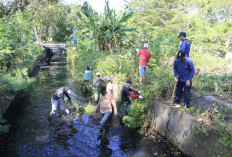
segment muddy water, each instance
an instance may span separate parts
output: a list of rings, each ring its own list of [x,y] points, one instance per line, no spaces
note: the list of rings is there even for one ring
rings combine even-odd
[[[71,77],[70,70],[62,64],[55,64],[59,62],[65,63],[65,57],[61,57],[54,56],[53,62],[56,62],[49,67],[47,67],[40,71],[36,78],[36,82],[29,92],[19,94],[11,105],[5,116],[11,125],[10,132],[5,140],[5,144],[0,149],[0,157],[7,156],[12,157],[16,156],[25,157],[29,156],[48,157],[65,157],[104,156],[115,156],[119,157],[128,156],[142,157],[149,156],[183,156],[180,152],[173,147],[164,139],[160,139],[156,142],[138,135],[137,133],[121,125],[120,124],[117,119],[111,123],[109,132],[104,134],[100,139],[97,138],[100,128],[100,117],[96,116],[90,116],[85,114],[72,117],[73,127],[76,131],[71,134],[65,134],[64,138],[58,138],[57,134],[60,128],[63,132],[68,129],[70,132],[70,127],[65,124],[58,127],[60,123],[59,120],[48,121],[48,115],[51,109],[50,99],[53,92],[58,88],[64,86],[69,86],[73,92],[70,97],[80,105],[86,105],[89,101],[89,96],[81,92],[80,88],[81,84],[77,82]]]

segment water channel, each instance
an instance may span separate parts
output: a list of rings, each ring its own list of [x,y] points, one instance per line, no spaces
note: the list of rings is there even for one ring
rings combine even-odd
[[[72,77],[68,66],[62,65],[51,65],[46,69],[40,71],[36,77],[36,82],[28,92],[19,94],[18,95],[5,115],[5,117],[11,125],[10,130],[4,145],[0,149],[0,157],[13,157],[17,156],[24,157],[80,157],[106,156],[123,157],[131,156],[135,157],[168,156],[184,156],[182,153],[172,146],[164,139],[158,139],[157,141],[153,141],[145,137],[141,136],[137,133],[118,123],[111,124],[108,134],[104,135],[101,139],[97,139],[100,127],[100,117],[92,116],[85,114],[73,117],[73,127],[77,131],[62,138],[57,138],[57,123],[48,121],[48,115],[51,109],[50,99],[53,92],[60,87],[65,86],[71,87],[72,92],[71,96],[74,101],[81,105],[87,104],[89,101],[89,96],[83,93],[80,89],[81,83],[77,82]],[[52,62],[65,62],[65,56],[63,55],[60,57],[54,56]],[[63,131],[70,126],[63,125]]]

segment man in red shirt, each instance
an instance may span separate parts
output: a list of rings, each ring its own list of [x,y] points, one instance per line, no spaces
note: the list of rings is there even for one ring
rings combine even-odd
[[[145,86],[146,77],[147,69],[148,62],[150,61],[151,56],[151,52],[149,51],[148,50],[148,44],[144,44],[144,49],[140,49],[138,53],[137,52],[137,56],[140,56],[139,67],[140,77],[142,78],[142,82]]]

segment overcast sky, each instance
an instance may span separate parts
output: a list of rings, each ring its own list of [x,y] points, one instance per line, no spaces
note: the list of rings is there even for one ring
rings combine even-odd
[[[88,1],[89,5],[91,5],[93,9],[100,13],[103,13],[104,12],[105,0],[87,0],[85,1]],[[123,1],[125,0],[109,0],[109,5],[112,10],[112,8],[115,9],[118,13],[121,9],[122,11],[124,7],[124,5],[127,3]],[[83,3],[85,0],[63,0],[68,4],[72,3],[83,4]]]

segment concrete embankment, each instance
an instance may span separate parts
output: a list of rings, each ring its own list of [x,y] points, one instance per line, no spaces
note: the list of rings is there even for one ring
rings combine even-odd
[[[232,153],[232,150],[219,150],[217,146],[218,141],[222,136],[219,130],[216,129],[212,126],[208,126],[206,133],[204,129],[200,127],[200,123],[191,115],[184,111],[182,111],[176,108],[173,108],[170,115],[170,120],[168,114],[169,105],[162,103],[158,101],[154,101],[151,105],[150,112],[151,114],[149,118],[151,124],[147,130],[147,135],[151,135],[157,132],[162,136],[167,138],[170,142],[176,146],[184,153],[191,156],[199,157],[222,156],[222,154],[227,152]],[[225,116],[227,117],[226,123],[231,126],[232,118],[232,104],[231,104],[216,97],[212,96],[202,96],[198,93],[194,92],[196,93],[192,93],[191,100],[194,107],[202,112],[206,111],[212,111],[212,107],[217,107],[218,112],[222,112],[225,107],[229,109]],[[114,91],[114,95],[115,95],[118,102],[120,101],[121,90],[123,85],[117,83],[117,79],[114,79],[113,87]],[[170,94],[167,94],[167,99],[170,98]]]
[[[3,115],[7,109],[10,105],[10,104],[14,99],[16,95],[16,93],[5,93],[1,91],[0,92],[0,115]]]

